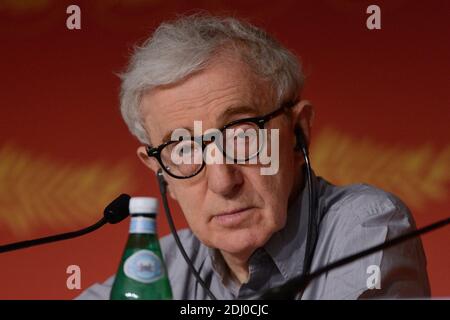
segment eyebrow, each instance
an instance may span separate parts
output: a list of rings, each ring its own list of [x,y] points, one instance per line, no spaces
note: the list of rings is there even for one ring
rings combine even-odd
[[[256,115],[257,113],[256,109],[253,107],[246,105],[242,105],[240,106],[227,108],[218,118],[219,123],[222,123],[221,127],[222,127],[229,122],[230,122],[231,118],[236,115],[247,114]]]
[[[193,130],[192,128],[184,127],[180,127],[182,128],[177,128],[172,130],[165,134],[162,140],[162,142],[163,144],[169,141],[171,141],[171,137],[173,132],[178,129],[184,129],[190,132],[191,136],[193,135]]]
[[[240,106],[233,107],[229,107],[218,116],[218,120],[217,121],[221,124],[218,128],[220,129],[225,125],[230,122],[231,118],[237,115],[247,114],[256,115],[257,113],[255,108],[248,105],[238,105]],[[170,131],[164,135],[162,139],[163,143],[170,141],[173,131],[180,128],[177,128]],[[193,134],[193,129],[190,127],[180,127],[185,130],[189,131],[192,136]]]

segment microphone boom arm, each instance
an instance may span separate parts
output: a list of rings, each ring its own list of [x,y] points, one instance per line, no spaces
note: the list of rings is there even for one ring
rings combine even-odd
[[[0,246],[0,253],[2,253],[25,248],[33,246],[40,245],[56,241],[65,240],[73,238],[89,233],[98,229],[108,221],[103,216],[99,221],[94,224],[90,226],[77,231],[74,231],[56,235],[49,236],[37,239],[23,241],[9,244]]]
[[[403,242],[447,225],[450,224],[450,217],[447,217],[432,224],[397,237],[359,252],[343,258],[324,266],[305,276],[301,275],[278,287],[270,289],[261,295],[258,299],[276,300],[283,299],[293,299],[297,293],[304,290],[312,280],[329,271],[352,262],[381,250],[389,248]]]
[[[92,225],[79,230],[56,235],[49,236],[41,238],[2,245],[0,247],[0,253],[2,253],[48,243],[63,240],[65,240],[81,236],[94,231],[98,229],[107,223],[115,224],[126,218],[129,214],[129,209],[128,207],[130,196],[126,194],[122,194],[111,202],[104,210],[104,216],[99,221]]]

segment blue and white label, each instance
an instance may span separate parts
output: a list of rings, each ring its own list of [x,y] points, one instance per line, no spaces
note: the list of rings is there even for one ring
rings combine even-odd
[[[138,234],[155,234],[156,232],[156,222],[154,218],[152,218],[139,216],[137,217],[132,217],[131,220],[129,233]]]
[[[160,258],[156,254],[149,250],[140,250],[131,255],[124,263],[124,272],[126,276],[136,281],[148,284],[158,280],[159,279],[164,276],[164,270],[162,262]]]

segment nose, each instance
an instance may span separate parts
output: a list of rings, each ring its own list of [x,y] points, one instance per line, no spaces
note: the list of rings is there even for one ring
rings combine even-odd
[[[238,165],[230,164],[211,164],[206,166],[206,170],[208,186],[209,189],[216,194],[220,195],[225,198],[231,198],[236,195],[239,191],[244,181],[243,175]]]

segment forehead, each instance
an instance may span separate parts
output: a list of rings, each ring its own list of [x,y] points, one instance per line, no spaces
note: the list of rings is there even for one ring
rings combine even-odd
[[[194,121],[202,121],[203,131],[209,128],[220,127],[228,122],[245,115],[251,116],[261,114],[269,110],[268,106],[272,96],[269,84],[255,75],[247,65],[236,59],[225,59],[212,63],[205,69],[190,76],[181,82],[171,85],[155,88],[144,94],[141,101],[141,112],[147,132],[153,145],[157,145],[163,142],[165,137],[178,128],[193,128]]]

